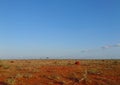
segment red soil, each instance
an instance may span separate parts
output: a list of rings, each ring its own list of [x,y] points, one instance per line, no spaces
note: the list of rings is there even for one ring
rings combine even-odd
[[[12,60],[12,62],[9,60],[5,61],[5,60],[0,62],[1,67],[0,68],[0,85],[119,85],[120,83],[120,60],[107,60],[103,61],[99,60],[79,60],[76,64],[76,60]]]

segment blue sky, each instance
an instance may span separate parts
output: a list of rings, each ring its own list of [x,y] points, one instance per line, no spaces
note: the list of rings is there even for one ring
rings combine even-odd
[[[0,0],[0,54],[1,58],[10,58],[25,57],[29,58],[34,57],[49,57],[54,58],[59,57],[64,58],[62,57],[71,58],[120,58],[120,44],[119,46],[120,40],[120,1],[118,0]]]

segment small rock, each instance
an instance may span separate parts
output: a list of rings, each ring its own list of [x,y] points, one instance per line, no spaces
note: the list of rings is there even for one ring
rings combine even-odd
[[[77,61],[76,60],[75,65],[80,65],[80,63],[81,62]]]

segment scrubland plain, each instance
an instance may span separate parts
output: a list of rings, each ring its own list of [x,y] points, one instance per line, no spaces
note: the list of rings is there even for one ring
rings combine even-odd
[[[74,59],[58,60],[54,59],[34,60],[30,59],[32,60],[0,60],[0,85],[120,85],[120,60],[84,60]]]

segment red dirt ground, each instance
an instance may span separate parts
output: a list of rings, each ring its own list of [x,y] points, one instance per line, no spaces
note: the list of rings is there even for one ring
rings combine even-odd
[[[120,85],[120,60],[0,60],[0,85]]]

